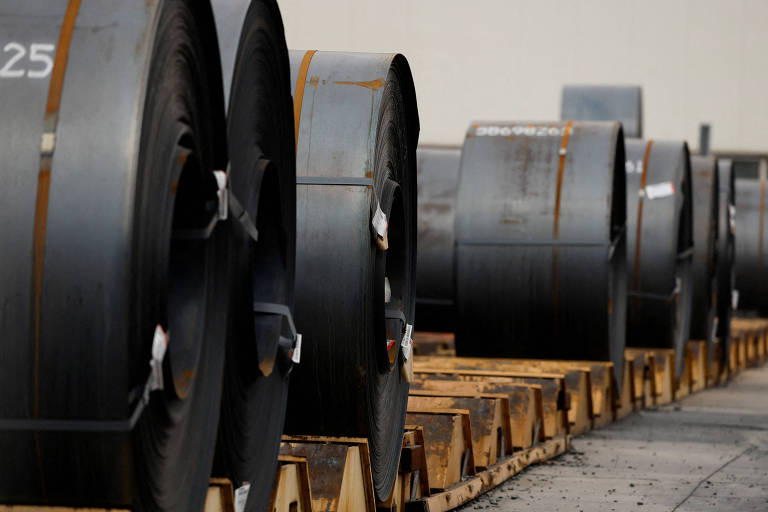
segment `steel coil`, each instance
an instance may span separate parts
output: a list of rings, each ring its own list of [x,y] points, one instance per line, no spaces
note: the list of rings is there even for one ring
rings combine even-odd
[[[132,507],[136,510],[200,510],[204,502],[213,456],[222,379],[226,309],[226,230],[216,229],[206,238],[186,235],[204,230],[217,215],[219,186],[213,171],[226,165],[225,128],[221,74],[213,16],[209,3],[174,0],[155,2],[25,0],[5,5],[0,16],[0,32],[5,53],[0,54],[0,111],[7,122],[0,127],[2,230],[5,241],[0,247],[2,303],[0,353],[0,502]]]
[[[766,174],[764,170],[744,169],[743,173],[735,173],[735,200],[737,211],[735,218],[735,257],[734,261],[735,285],[738,295],[738,309],[748,315],[768,316],[768,264],[765,257],[766,238],[765,234],[766,218]]]
[[[628,260],[629,288],[627,345],[636,347],[671,348],[675,350],[677,376],[681,376],[685,344],[689,338],[692,295],[693,215],[690,158],[686,142],[628,139],[626,143]]]
[[[455,247],[454,224],[456,199],[461,151],[459,147],[422,147],[417,150],[418,190],[418,237],[416,295],[416,313],[419,319],[419,330],[436,331],[453,331],[455,327],[455,313],[454,251]]]
[[[479,123],[469,126],[462,151],[456,215],[456,291],[457,311],[456,347],[457,355],[599,360],[614,361],[617,378],[621,378],[625,346],[626,276],[624,141],[620,123],[570,122],[544,123]]]
[[[589,121],[608,121],[617,120],[622,123],[625,136],[629,138],[639,138],[643,137],[642,96],[642,88],[638,86],[599,86],[567,85],[563,87],[561,107],[561,120],[569,119]]]
[[[700,340],[706,340],[708,358],[713,353],[717,327],[716,323],[717,313],[717,244],[719,211],[718,200],[719,185],[718,180],[717,162],[715,157],[694,155],[691,159],[692,199],[695,204],[693,224],[694,246],[692,265],[693,282],[690,338]]]
[[[291,51],[290,55],[297,143],[297,231],[296,326],[305,336],[302,360],[292,374],[285,430],[292,433],[363,436],[369,440],[375,497],[385,499],[391,491],[397,471],[409,385],[402,374],[405,352],[409,350],[415,305],[416,221],[416,151],[419,127],[415,93],[408,62],[402,55]]]
[[[279,9],[275,0],[214,0],[213,5],[219,36],[224,81],[229,93],[228,122],[227,130],[230,162],[229,179],[231,190],[257,227],[258,240],[254,241],[248,231],[234,222],[230,249],[232,282],[229,287],[231,300],[223,394],[214,475],[227,477],[238,486],[247,486],[246,511],[263,511],[267,508],[275,473],[286,408],[292,345],[281,347],[280,338],[286,328],[286,319],[273,308],[254,309],[254,304],[282,305],[292,311],[294,289],[296,209],[295,157],[289,58]]]
[[[728,367],[728,363],[730,340],[730,325],[733,312],[733,295],[735,287],[734,259],[735,243],[735,191],[732,161],[728,159],[718,159],[717,163],[718,181],[718,212],[717,263],[717,300],[718,328],[717,335],[721,342],[724,367]]]

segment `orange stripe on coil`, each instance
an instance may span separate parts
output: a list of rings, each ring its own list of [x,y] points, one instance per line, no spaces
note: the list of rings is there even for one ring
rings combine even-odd
[[[305,54],[300,65],[297,80],[294,96],[294,119],[295,141],[296,146],[298,146],[299,131],[301,114],[306,80],[309,66],[313,57],[317,50],[308,50]]]

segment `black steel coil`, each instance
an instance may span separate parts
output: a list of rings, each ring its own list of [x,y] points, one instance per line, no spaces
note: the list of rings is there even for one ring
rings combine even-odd
[[[735,286],[734,260],[735,254],[735,187],[732,161],[728,159],[718,159],[717,163],[718,181],[718,201],[717,274],[717,291],[718,335],[722,349],[722,361],[726,369],[729,362],[730,332],[730,325],[733,312],[733,297]]]
[[[542,123],[479,123],[469,126],[462,151],[456,215],[456,295],[457,307],[456,352],[463,356],[581,359],[614,361],[617,379],[621,379],[625,347],[626,277],[624,140],[619,122],[568,122]]]
[[[609,86],[587,85],[565,85],[563,88],[561,106],[561,120],[608,121],[617,120],[622,123],[625,137],[630,138],[642,138],[643,134],[642,99],[642,88],[638,86]]]
[[[626,143],[628,263],[629,287],[627,345],[637,347],[670,348],[675,350],[676,376],[681,376],[685,346],[689,338],[692,295],[693,212],[691,182],[691,167],[688,147],[686,142],[628,139]]]
[[[690,338],[700,340],[706,340],[708,359],[713,353],[717,327],[717,263],[717,245],[719,213],[718,195],[719,191],[717,161],[714,156],[691,155],[692,194],[695,206],[693,223],[694,247],[692,266],[693,283]]]
[[[429,331],[454,331],[456,310],[455,304],[454,257],[455,246],[454,225],[457,190],[461,151],[460,147],[422,147],[417,149],[418,191],[418,234],[416,300],[416,313],[419,319],[419,329]]]
[[[376,499],[385,499],[391,491],[397,471],[409,386],[402,373],[404,362],[400,346],[412,329],[415,305],[416,221],[416,150],[419,126],[414,87],[407,60],[401,55],[294,51],[290,52],[297,142],[297,234],[296,325],[305,337],[301,364],[293,370],[285,429],[289,433],[359,436],[368,438]]]
[[[2,41],[16,41],[18,52],[36,57],[17,61],[18,75],[0,77],[0,113],[7,122],[0,127],[2,231],[0,285],[2,303],[0,359],[0,502],[178,511],[202,510],[212,463],[222,382],[227,306],[227,234],[218,228],[207,239],[176,236],[185,230],[205,228],[217,212],[217,181],[212,171],[226,166],[224,103],[214,20],[209,3],[172,0],[160,2],[93,2],[18,1],[0,14]],[[163,379],[148,379],[154,349],[158,368],[163,367]],[[153,337],[159,323],[169,336]],[[150,381],[165,387],[150,394]]]
[[[765,230],[768,219],[766,219],[766,174],[764,170],[746,168],[741,174],[735,173],[735,200],[737,211],[735,218],[735,257],[734,261],[735,285],[738,295],[738,309],[746,315],[768,315],[768,263],[765,257],[766,251],[765,247],[766,241]]]
[[[291,361],[279,343],[285,320],[280,315],[254,311],[253,303],[283,304],[293,309],[294,292],[296,213],[295,157],[289,58],[279,9],[275,0],[214,0],[213,5],[219,34],[223,73],[229,96],[227,132],[230,162],[229,178],[231,189],[258,229],[258,240],[254,241],[238,223],[234,223],[230,248],[232,279],[230,287],[231,302],[227,341],[225,373],[214,475],[227,477],[237,486],[248,485],[246,511],[266,511],[273,484],[284,421]]]

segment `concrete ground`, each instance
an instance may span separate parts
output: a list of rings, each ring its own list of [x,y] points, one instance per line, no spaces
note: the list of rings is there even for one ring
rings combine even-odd
[[[546,463],[531,467],[491,492],[468,504],[460,510],[537,511],[654,511],[698,512],[703,511],[768,511],[768,367],[744,371],[726,386],[710,389],[690,396],[674,404],[634,414],[605,428],[574,438],[571,452]]]

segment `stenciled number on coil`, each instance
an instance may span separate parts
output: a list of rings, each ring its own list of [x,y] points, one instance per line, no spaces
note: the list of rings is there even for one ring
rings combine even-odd
[[[35,79],[44,78],[50,74],[54,64],[52,55],[55,48],[54,44],[36,43],[29,44],[29,47],[17,42],[9,42],[3,46],[3,52],[0,56],[0,78],[20,78],[25,76]],[[24,59],[28,54],[28,59]]]
[[[625,169],[627,174],[642,174],[643,170],[643,161],[639,159],[635,161],[627,160],[625,164]]]
[[[565,131],[565,127],[547,126],[520,125],[508,126],[476,126],[474,136],[519,136],[523,135],[528,136],[563,136]]]

